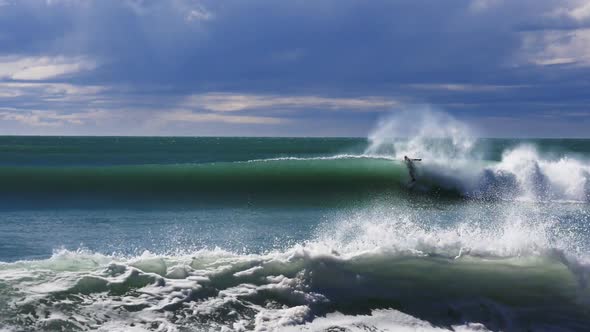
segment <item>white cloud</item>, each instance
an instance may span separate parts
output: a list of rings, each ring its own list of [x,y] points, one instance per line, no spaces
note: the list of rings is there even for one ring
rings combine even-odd
[[[556,2],[552,9],[545,13],[539,17],[550,23],[546,30],[525,31],[522,35],[522,55],[524,58],[524,62],[542,66],[549,65],[565,65],[590,66],[590,14],[590,1],[586,0],[567,0],[569,1]]]
[[[61,56],[55,57],[44,56],[36,57],[25,57],[9,56],[7,57],[0,57],[0,78],[16,80],[45,80],[84,71],[92,70],[97,66],[95,62],[86,58],[80,57],[65,57]]]
[[[13,90],[18,91],[21,95],[26,93],[27,89],[38,93],[40,89],[41,91],[47,94],[74,95],[93,95],[106,90],[106,87],[93,85],[89,86],[76,85],[65,83],[55,83],[33,82],[0,82],[0,92],[7,90]]]
[[[189,9],[185,19],[188,21],[207,21],[212,19],[213,18],[213,14],[205,9],[205,8],[200,7],[196,7],[196,8]]]
[[[12,105],[19,105],[29,107],[33,104],[40,105],[44,105],[50,108],[58,108],[63,109],[64,106],[77,107],[88,107],[92,104],[108,98],[105,93],[109,90],[103,86],[86,86],[63,83],[27,82],[0,82],[0,102],[3,106]],[[44,106],[34,106],[34,108],[42,107]]]
[[[584,20],[590,18],[590,2],[585,2],[587,3],[584,3],[580,6],[573,9],[569,12],[570,16],[578,20]]]
[[[469,8],[472,12],[482,12],[502,4],[503,0],[473,0],[470,5]]]
[[[159,116],[159,120],[162,122],[217,122],[239,124],[277,124],[287,122],[289,120],[273,117],[239,115],[232,115],[213,113],[199,113],[188,110],[177,110],[170,112],[164,113]]]
[[[11,108],[0,108],[0,120],[7,121],[14,121],[35,127],[44,127],[48,126],[57,127],[69,124],[70,125],[83,125],[89,122],[93,122],[107,117],[109,113],[103,110],[88,111],[72,113],[62,113],[55,111],[27,110],[22,110]]]
[[[590,66],[590,29],[577,29],[575,30],[563,30],[551,31],[531,32],[525,33],[523,40],[523,47],[526,59],[529,63],[540,65],[573,64],[581,66]]]
[[[560,3],[555,3],[560,6],[556,8],[546,15],[547,17],[552,18],[569,18],[579,22],[590,18],[590,3],[586,0],[571,0]]]
[[[336,98],[313,96],[288,96],[266,95],[221,93],[209,93],[205,94],[197,94],[189,96],[181,106],[188,107],[200,108],[213,111],[224,112],[239,111],[248,109],[291,108],[310,108],[333,109],[362,110],[380,109],[391,108],[400,105],[396,100],[379,97],[351,98]]]
[[[411,88],[427,90],[456,91],[454,92],[492,92],[502,90],[525,87],[524,85],[497,85],[475,84],[465,84],[449,83],[433,84],[428,83],[424,84],[407,84],[406,86]]]
[[[21,96],[24,94],[21,89],[16,88],[7,86],[2,86],[4,85],[0,84],[0,100],[4,98],[13,98]]]

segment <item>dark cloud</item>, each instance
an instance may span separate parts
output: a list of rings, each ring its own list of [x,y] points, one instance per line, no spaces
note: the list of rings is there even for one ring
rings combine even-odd
[[[154,112],[177,108],[188,95],[215,92],[269,96],[322,96],[336,98],[385,97],[402,102],[435,104],[455,113],[487,116],[494,113],[544,114],[549,110],[580,110],[586,108],[590,56],[577,48],[573,58],[563,59],[562,53],[580,43],[575,37],[557,34],[548,39],[545,32],[576,31],[589,27],[590,16],[575,10],[583,7],[583,1],[525,0],[519,1],[483,0],[430,1],[426,0],[378,0],[369,2],[354,0],[289,1],[257,0],[248,1],[134,0],[115,1],[39,0],[5,1],[0,11],[0,57],[61,57],[65,59],[90,59],[97,65],[71,74],[46,78],[41,82],[106,87],[93,95],[90,105],[95,108],[148,110]],[[85,99],[66,98],[57,101],[41,92],[30,91],[19,96],[1,97],[6,107],[20,108],[27,101],[27,107],[72,110],[89,105]],[[310,107],[305,109],[243,109],[247,115],[308,119],[329,117],[330,111]],[[373,121],[384,108],[362,113],[347,113],[342,121],[356,117],[365,124]],[[5,82],[24,75],[5,75]],[[555,43],[560,49],[547,49]],[[351,126],[341,122],[343,129]]]
[[[45,4],[41,1],[25,1],[6,6],[0,21],[4,31],[17,31],[16,35],[0,52],[11,53],[32,50],[49,53],[84,54],[96,57],[102,64],[100,70],[84,78],[90,81],[115,83],[122,82],[188,85],[202,89],[244,89],[246,84],[262,89],[277,89],[268,85],[276,84],[285,89],[298,89],[304,84],[313,88],[387,89],[389,83],[450,81],[475,82],[484,80],[507,63],[518,49],[520,38],[512,29],[522,20],[520,15],[506,15],[514,6],[476,10],[472,1],[373,1],[369,3],[352,0],[308,2],[259,0],[247,1],[104,1],[53,1]],[[201,14],[191,19],[192,10]]]

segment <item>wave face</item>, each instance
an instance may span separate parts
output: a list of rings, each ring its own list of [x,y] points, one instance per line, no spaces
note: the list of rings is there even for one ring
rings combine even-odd
[[[3,184],[0,193],[6,204],[37,199],[43,203],[69,204],[95,202],[114,203],[118,201],[142,201],[223,204],[289,203],[296,204],[315,202],[321,197],[325,203],[360,201],[386,196],[419,196],[450,199],[464,198],[485,199],[587,202],[590,198],[590,164],[575,158],[544,159],[533,147],[524,145],[505,152],[500,161],[491,161],[467,159],[446,160],[442,159],[425,159],[417,163],[417,183],[411,183],[407,167],[396,158],[383,155],[339,155],[324,157],[289,157],[233,162],[196,164],[81,167],[0,167],[0,180]]]
[[[348,205],[380,198],[399,199],[422,197],[429,199],[466,199],[588,202],[590,194],[590,142],[586,140],[528,140],[473,139],[468,127],[445,115],[425,112],[408,119],[400,115],[381,123],[367,139],[253,138],[166,138],[0,137],[0,208],[31,206],[59,206],[64,207],[145,205],[150,206],[176,204],[183,206],[204,205],[327,204]],[[407,167],[403,162],[403,155],[422,158],[422,162],[416,162],[417,183],[411,185]],[[409,139],[392,139],[403,131],[416,134]]]
[[[85,199],[137,200],[151,200],[170,201],[175,200],[212,203],[289,202],[299,203],[323,197],[333,201],[361,199],[406,190],[409,177],[405,165],[388,159],[359,156],[337,156],[327,158],[274,159],[240,162],[179,165],[159,165],[59,168],[36,167],[0,168],[0,181],[6,185],[0,188],[0,192],[6,199],[59,199],[66,201]],[[432,182],[427,190],[432,192],[443,189]],[[453,194],[452,187],[447,194]]]

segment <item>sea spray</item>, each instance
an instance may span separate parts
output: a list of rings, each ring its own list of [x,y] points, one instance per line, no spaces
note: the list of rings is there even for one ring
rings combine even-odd
[[[590,195],[590,162],[571,156],[563,156],[557,159],[548,154],[539,153],[535,146],[529,143],[516,146],[504,151],[498,163],[484,160],[485,151],[476,149],[478,140],[474,137],[474,131],[470,126],[446,113],[423,106],[403,109],[381,120],[369,136],[369,145],[365,151],[366,155],[388,156],[394,160],[403,160],[404,156],[423,159],[417,165],[424,182],[434,183],[448,190],[458,190],[464,197],[490,199],[551,201],[553,200],[588,202]]]
[[[436,161],[442,162],[452,159],[465,159],[469,157],[475,145],[476,137],[469,126],[446,113],[439,111],[427,106],[416,106],[400,110],[380,120],[378,124],[371,132],[368,137],[369,143],[365,153],[372,154],[393,156],[397,159],[403,159],[404,155],[417,158],[423,158],[431,162]]]
[[[564,157],[552,160],[541,155],[534,146],[523,145],[507,151],[503,154],[501,162],[492,167],[496,174],[511,174],[515,179],[519,189],[518,198],[532,200],[557,200],[586,201],[588,197],[588,186],[590,167],[590,163],[572,158]]]
[[[452,225],[441,225],[435,220],[426,220],[423,212],[413,211],[406,206],[391,207],[377,206],[333,216],[334,221],[319,229],[316,237],[293,247],[261,254],[239,254],[221,250],[200,250],[174,256],[146,253],[137,257],[106,256],[85,251],[75,252],[60,251],[46,261],[24,261],[0,265],[0,278],[8,294],[14,294],[3,314],[3,325],[30,329],[115,329],[136,328],[165,331],[186,330],[219,330],[223,329],[273,331],[289,328],[301,330],[321,326],[325,315],[347,316],[335,321],[333,326],[346,327],[351,319],[370,327],[380,326],[434,329],[434,326],[463,326],[470,329],[513,330],[566,328],[576,330],[588,324],[589,292],[582,280],[587,280],[589,271],[583,256],[587,249],[576,250],[576,239],[564,224],[558,224],[534,210],[520,211],[516,205],[499,215],[485,213],[494,208],[482,205],[464,213],[464,220]],[[393,321],[375,321],[381,314],[384,309]],[[68,271],[61,270],[65,259],[70,261]],[[90,258],[99,265],[84,263]],[[156,260],[159,269],[152,269]]]

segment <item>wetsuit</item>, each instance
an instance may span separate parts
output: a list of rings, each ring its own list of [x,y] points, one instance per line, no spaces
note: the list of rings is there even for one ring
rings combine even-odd
[[[410,178],[411,176],[411,181],[414,182],[416,181],[416,169],[414,163],[414,161],[420,161],[423,159],[412,159],[405,156],[404,158],[404,162],[405,162],[407,167],[408,167]]]
[[[409,174],[413,183],[414,182],[416,181],[415,175],[416,171],[415,166],[412,160],[412,159],[407,158],[409,159],[405,159],[406,166],[408,167]]]

